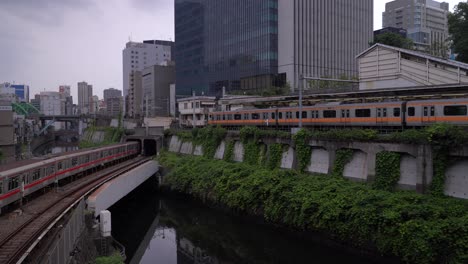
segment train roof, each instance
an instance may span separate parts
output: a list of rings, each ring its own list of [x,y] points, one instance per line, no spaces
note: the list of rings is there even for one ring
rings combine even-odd
[[[452,99],[437,99],[425,100],[409,101],[408,104],[416,104],[425,103],[423,104],[438,103],[446,102],[455,103],[464,102],[468,102],[468,98],[456,98]]]
[[[7,176],[13,173],[14,174],[21,172],[30,170],[35,168],[39,165],[45,165],[62,160],[92,153],[99,149],[100,150],[105,150],[110,149],[117,146],[125,146],[133,142],[125,142],[127,143],[122,143],[110,145],[105,147],[95,147],[91,149],[79,150],[70,152],[66,152],[65,155],[55,155],[52,157],[42,157],[23,161],[19,161],[5,166],[0,166],[0,178]]]

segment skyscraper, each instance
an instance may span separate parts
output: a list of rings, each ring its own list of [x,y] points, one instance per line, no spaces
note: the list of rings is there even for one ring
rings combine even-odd
[[[92,112],[90,108],[91,106],[91,102],[93,94],[93,92],[92,85],[88,85],[88,83],[84,82],[79,82],[78,85],[78,107],[80,114],[88,114]]]
[[[383,12],[383,27],[393,27],[406,29],[408,38],[412,39],[419,50],[427,50],[432,46],[441,46],[446,43],[448,36],[448,20],[449,4],[445,2],[439,2],[432,0],[396,0],[387,3],[386,5],[385,12]],[[435,55],[443,55],[441,54],[432,54]]]
[[[178,95],[190,95],[193,91],[214,94],[219,94],[224,86],[229,91],[265,90],[289,84],[293,90],[298,87],[298,79],[301,74],[308,76],[321,77],[357,76],[358,72],[355,56],[367,48],[373,34],[373,0],[367,0],[240,0],[236,1],[222,0],[175,0],[175,35],[176,87]]]
[[[129,97],[139,92],[129,91],[135,89],[136,89],[135,84],[134,75],[133,73],[137,71],[141,71],[146,67],[157,65],[164,65],[169,61],[171,61],[172,54],[172,48],[175,42],[158,40],[147,40],[142,43],[136,42],[128,42],[122,53],[123,59],[123,92],[126,108],[125,112],[127,116],[132,116],[136,113],[132,104],[137,100]]]

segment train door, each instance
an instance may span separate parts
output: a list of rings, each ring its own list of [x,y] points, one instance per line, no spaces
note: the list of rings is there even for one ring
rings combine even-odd
[[[436,121],[435,116],[435,106],[423,106],[422,108],[423,112],[422,117],[422,122],[425,123],[431,123]]]
[[[348,109],[341,109],[340,122],[340,124],[345,124],[349,123],[350,117],[350,110]]]
[[[376,121],[379,124],[383,124],[388,122],[388,117],[387,108],[377,108]]]

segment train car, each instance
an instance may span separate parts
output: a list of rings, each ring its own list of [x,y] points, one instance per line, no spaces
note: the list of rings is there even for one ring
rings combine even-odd
[[[86,172],[105,165],[114,162],[134,156],[140,153],[139,145],[136,141],[122,144],[82,151],[44,160],[27,165],[5,171],[0,172],[0,210],[7,205],[12,203],[45,187],[76,174]]]
[[[298,126],[300,116],[304,126],[319,126],[323,127],[327,126],[334,127],[340,126],[361,127],[380,127],[384,126],[393,127],[402,127],[405,122],[406,102],[383,102],[381,103],[347,104],[326,104],[303,107],[301,112],[298,107],[260,109],[250,109],[227,112],[215,112],[211,114],[208,123],[213,125],[230,126],[270,126],[285,127]]]
[[[426,126],[435,123],[449,123],[455,125],[464,126],[468,125],[468,99],[464,98],[460,99],[452,99],[430,100],[411,101],[407,103],[407,117],[406,123],[408,127],[417,127]]]

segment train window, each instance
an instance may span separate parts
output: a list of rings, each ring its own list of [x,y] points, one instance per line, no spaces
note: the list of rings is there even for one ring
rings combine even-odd
[[[63,169],[63,163],[61,162],[59,162],[57,166],[57,167],[59,171]]]
[[[345,116],[345,110],[341,110],[341,117],[344,118]]]
[[[222,120],[226,120],[226,115],[222,115]]]
[[[0,194],[4,193],[3,192],[3,182],[0,182]]]
[[[233,120],[233,115],[231,114],[228,115],[228,120]]]
[[[37,170],[33,171],[32,176],[32,180],[35,181],[39,179],[40,177],[40,171],[39,169],[35,169]]]
[[[445,106],[444,109],[444,115],[447,116],[462,116],[467,115],[467,106],[463,105],[455,105],[453,106]]]
[[[29,173],[25,173],[24,175],[23,173],[23,180],[25,184],[29,184],[30,182],[30,175]]]
[[[377,117],[381,117],[381,110],[379,107],[377,110]]]
[[[299,119],[299,112],[296,112],[296,119]]]
[[[258,120],[259,118],[259,114],[255,113],[252,114],[252,119],[254,120]]]
[[[433,105],[430,109],[430,114],[431,116],[435,116],[435,108]]]
[[[408,116],[415,116],[415,108],[413,107],[409,107],[408,110]]]
[[[393,116],[396,117],[400,117],[401,113],[401,109],[399,108],[394,108],[393,111]]]
[[[355,112],[355,116],[358,117],[371,117],[371,110],[369,109],[356,109]]]
[[[8,190],[12,190],[15,189],[19,187],[19,178],[17,177],[11,177],[13,178],[9,178],[8,183]]]
[[[278,113],[278,118],[281,119],[283,119],[283,113],[281,112]]]
[[[53,165],[48,168],[48,172],[47,175],[51,175],[55,173],[55,166]]]
[[[307,113],[308,112],[304,111],[302,113],[302,118],[307,118]]]
[[[292,119],[292,112],[286,112],[286,119]]]
[[[336,111],[334,110],[324,110],[323,112],[324,118],[336,118]]]
[[[249,114],[244,114],[244,120],[249,120],[250,118],[249,119]]]
[[[268,113],[263,113],[263,119],[265,120],[269,119],[269,117]]]
[[[242,115],[240,114],[235,114],[234,116],[234,120],[241,120],[242,119]]]
[[[383,110],[383,117],[387,117],[387,110],[385,107]]]
[[[424,107],[423,110],[424,114],[422,115],[427,116],[428,116],[428,107]]]
[[[315,111],[311,111],[311,118],[316,118],[315,115]]]
[[[276,119],[276,113],[272,113],[271,116],[272,119]]]

